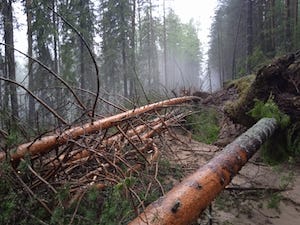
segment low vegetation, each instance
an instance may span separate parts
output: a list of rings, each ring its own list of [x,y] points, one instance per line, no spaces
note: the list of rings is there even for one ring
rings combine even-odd
[[[220,129],[218,122],[218,114],[215,109],[211,108],[206,108],[208,109],[201,109],[195,113],[187,117],[187,121],[186,125],[189,130],[190,130],[192,134],[192,138],[198,141],[210,144],[214,143],[217,140]]]
[[[279,108],[274,101],[272,96],[265,102],[255,99],[255,105],[253,109],[249,111],[249,115],[258,120],[264,117],[272,118],[276,119],[279,125],[279,129],[275,133],[272,138],[267,141],[262,147],[262,155],[266,162],[271,164],[275,164],[286,160],[290,157],[297,157],[300,153],[300,133],[298,128],[299,124],[295,124],[291,125],[290,118],[288,115],[281,112]]]

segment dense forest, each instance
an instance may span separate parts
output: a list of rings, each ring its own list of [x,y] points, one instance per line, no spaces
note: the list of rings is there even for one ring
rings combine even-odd
[[[94,99],[99,97],[117,104],[132,104],[152,96],[158,97],[160,93],[178,93],[180,88],[192,87],[199,89],[200,85],[201,61],[202,57],[200,41],[198,37],[198,28],[192,20],[186,24],[182,23],[179,18],[165,2],[152,0],[137,0],[66,1],[28,0],[24,1],[1,1],[1,45],[0,52],[1,72],[0,89],[1,127],[7,131],[17,120],[27,121],[34,128],[43,128],[71,121],[95,107],[103,113],[114,109],[108,105],[96,105]],[[21,14],[26,14],[27,34],[27,40],[20,40],[29,46],[27,52],[22,52],[22,56],[26,61],[26,65],[22,65],[15,59],[19,49],[14,49],[14,40],[20,41],[18,37],[14,37],[20,22],[16,16]],[[60,115],[64,115],[64,119],[59,119]]]
[[[226,81],[253,73],[260,67],[268,62],[274,57],[282,55],[286,53],[295,51],[299,48],[300,40],[300,25],[298,20],[299,12],[299,2],[296,0],[228,0],[224,1],[219,1],[219,6],[215,13],[215,17],[211,29],[211,43],[210,45],[208,67],[210,72],[214,78],[215,83],[223,84]]]
[[[97,96],[113,102],[123,104],[129,99],[136,101],[148,99],[148,95],[179,93],[183,89],[199,90],[203,88],[207,91],[217,90],[226,81],[253,73],[264,63],[276,56],[296,50],[300,39],[298,16],[299,12],[297,0],[283,0],[243,1],[235,0],[219,1],[211,28],[209,49],[207,62],[203,62],[203,51],[198,33],[199,29],[194,21],[184,24],[166,2],[153,0],[125,1],[58,1],[30,0],[26,1],[1,1],[1,31],[0,66],[1,75],[0,86],[1,118],[9,117],[26,121],[34,127],[53,125],[57,124],[56,116],[49,112],[47,106],[60,115],[64,115],[67,120],[71,121],[92,108],[96,107],[92,100]],[[28,50],[22,54],[27,65],[21,65],[15,58],[18,51],[14,49],[14,40],[19,38],[14,36],[19,27],[18,14],[26,14],[27,38],[23,42],[27,44]],[[12,121],[3,118],[0,126],[6,129],[11,126]],[[108,106],[98,107],[102,110],[114,110]]]
[[[207,46],[199,21],[192,19],[185,23],[176,12],[173,0],[0,0],[0,224],[92,224],[105,225],[128,224],[184,224],[188,225],[213,224],[298,224],[300,207],[299,189],[300,121],[300,45],[299,0],[218,0],[212,17]],[[208,4],[209,0],[199,2]]]

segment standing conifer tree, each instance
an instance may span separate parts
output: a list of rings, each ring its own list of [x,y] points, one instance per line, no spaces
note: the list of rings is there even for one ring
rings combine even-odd
[[[4,73],[6,77],[14,81],[15,81],[16,78],[15,59],[13,47],[14,47],[14,38],[13,19],[12,4],[12,0],[3,0],[2,3],[1,12],[3,20],[4,34],[4,38],[5,44],[7,44],[5,47],[5,66]],[[16,86],[12,84],[5,84],[9,86],[6,90],[5,96],[8,96],[5,101],[5,106],[10,105],[10,109],[13,117],[11,121],[10,121],[12,124],[15,119],[19,117],[18,103],[17,92]]]
[[[102,69],[106,85],[115,94],[121,87],[122,93],[125,97],[129,97],[129,84],[133,76],[132,67],[130,66],[132,54],[130,52],[132,48],[129,40],[132,40],[132,27],[133,5],[131,0],[123,0],[119,1],[115,0],[103,0],[101,3],[101,8],[102,16],[101,20],[102,44],[102,58],[103,62]]]

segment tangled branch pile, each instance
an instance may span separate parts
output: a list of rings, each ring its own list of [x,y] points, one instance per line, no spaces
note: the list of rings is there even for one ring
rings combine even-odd
[[[52,215],[55,204],[60,204],[64,207],[68,207],[81,198],[88,189],[95,188],[101,190],[106,187],[116,185],[129,178],[135,173],[139,173],[139,170],[148,169],[156,165],[160,152],[159,148],[156,144],[154,137],[161,135],[163,131],[168,130],[170,126],[178,125],[183,118],[188,115],[188,111],[180,107],[176,107],[195,98],[196,97],[182,97],[158,102],[95,121],[47,136],[38,138],[32,142],[20,145],[16,150],[5,151],[0,151],[0,164],[13,165],[13,173],[16,178],[16,185],[21,185],[28,195],[37,199],[41,206]],[[47,196],[47,201],[36,195],[42,190],[49,196],[53,196],[57,195],[59,189],[68,185],[68,198],[63,202],[56,203],[48,202],[51,198]],[[158,172],[154,169],[153,178],[155,180]],[[0,171],[1,176],[6,174]]]

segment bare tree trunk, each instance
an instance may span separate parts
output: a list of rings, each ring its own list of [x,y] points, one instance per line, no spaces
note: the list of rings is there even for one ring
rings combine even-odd
[[[32,43],[33,45],[32,32],[32,16],[31,7],[32,1],[30,0],[26,0],[26,6],[27,26],[27,36],[28,50],[28,54],[31,58],[33,55],[33,48]],[[35,107],[35,102],[32,96],[29,95],[28,108],[28,120],[29,124],[34,124],[36,112]],[[33,62],[29,57],[28,62],[28,87],[30,91],[34,92],[34,79],[32,69],[33,71]]]
[[[274,57],[276,53],[275,44],[275,4],[275,0],[271,0],[266,2],[266,19],[265,24],[266,22],[265,31],[266,35],[265,36],[265,53],[266,53],[268,57]]]
[[[157,50],[155,40],[155,35],[153,19],[153,5],[152,0],[148,0],[150,1],[150,32],[151,48],[151,52],[152,72],[151,76],[152,78],[152,83],[153,89],[157,90],[158,88],[159,80],[158,63],[157,58],[158,60]]]
[[[219,76],[220,88],[224,87],[223,86],[224,81],[223,66],[223,53],[222,49],[223,51],[222,42],[222,31],[221,20],[217,23],[218,25],[217,33],[218,43],[218,58],[219,72]]]
[[[152,12],[151,14],[152,8],[151,0],[149,2],[149,9],[147,9],[147,18],[149,25],[148,23],[147,29],[148,27],[147,34],[147,49],[148,47],[147,57],[148,77],[148,83],[147,85],[149,90],[151,87],[152,69],[151,60],[152,56],[151,39],[152,35],[151,35],[152,17]]]
[[[13,27],[12,5],[12,0],[4,0],[3,3],[3,8],[2,10],[4,26],[4,37],[5,43],[12,47],[14,46]],[[12,80],[16,80],[15,62],[14,51],[13,49],[7,46],[5,46],[5,61],[8,75],[7,77]],[[17,92],[16,87],[10,83],[9,88],[9,94],[10,98],[11,110],[13,118],[19,118]]]
[[[286,51],[289,52],[292,50],[292,38],[291,21],[291,0],[285,0],[285,18],[285,34],[286,42],[285,40],[286,46]]]
[[[240,32],[240,28],[242,17],[243,7],[243,3],[241,3],[240,10],[239,18],[238,21],[237,28],[234,41],[234,46],[232,60],[232,79],[235,79],[236,77],[236,54],[237,50],[238,38]]]
[[[57,36],[57,31],[58,33],[57,26],[57,18],[55,12],[56,10],[57,12],[56,1],[57,0],[52,0],[52,10],[53,8],[52,17],[52,21],[54,28],[53,37],[54,53],[54,70],[57,74],[58,72],[58,48],[57,41],[58,43]]]
[[[294,44],[296,47],[299,46],[300,34],[299,35],[300,31],[300,30],[298,22],[298,15],[299,5],[298,7],[299,1],[297,0],[295,0],[294,15],[295,13],[294,24],[294,30],[295,36],[294,34],[295,39],[294,37],[295,41]]]
[[[207,67],[207,72],[209,80],[209,88],[211,94],[213,92],[212,87],[212,82],[211,71],[209,65]]]
[[[295,17],[295,23],[296,27],[298,24],[298,14],[299,4],[298,6],[299,2],[298,0],[295,0],[295,5],[294,9]]]
[[[265,31],[264,21],[263,23],[265,16],[265,5],[264,1],[259,1],[255,4],[257,4],[258,14],[257,22],[258,24],[258,28],[257,28],[259,33],[258,36],[258,40],[260,47],[260,48],[264,53],[265,51],[265,34],[264,29]]]
[[[277,125],[276,120],[271,118],[264,118],[234,141],[225,147],[221,153],[215,157],[207,164],[183,180],[180,184],[176,186],[164,196],[159,199],[148,206],[142,214],[141,214],[128,225],[160,225],[164,224],[181,225],[187,225],[192,223],[199,217],[199,213],[203,212],[222,190],[229,184],[231,180],[253,155],[266,139],[270,137],[276,129]]]
[[[164,54],[164,69],[165,81],[165,85],[167,89],[168,87],[168,82],[167,65],[167,40],[166,31],[167,33],[166,28],[166,13],[165,0],[163,0],[163,38]]]
[[[86,57],[85,52],[85,46],[83,40],[80,38],[78,38],[79,45],[79,61],[80,59],[79,66],[80,77],[79,80],[80,84],[79,84],[81,89],[86,90],[88,85],[87,84],[88,76],[87,78],[86,66],[87,60],[84,58]],[[81,31],[86,29],[86,24],[84,21],[85,19],[81,16],[79,20],[79,26],[81,30]],[[85,8],[85,5],[84,0],[80,0],[79,3],[81,8]],[[83,94],[83,102],[86,102],[87,100],[85,94]]]
[[[271,13],[272,11],[271,20],[271,46],[272,46],[271,48],[274,53],[274,57],[275,56],[276,48],[275,43],[276,45],[275,40],[275,28],[276,30],[275,25],[276,16],[275,5],[275,0],[271,0]]]
[[[0,81],[0,107],[3,111],[5,109],[4,100],[3,84],[5,84],[4,82]],[[0,73],[2,76],[6,76],[4,74],[5,72],[4,67],[5,65],[3,61],[3,57],[0,51]],[[2,119],[0,122],[0,128],[3,128],[4,126],[4,122]],[[1,7],[0,9],[1,11]]]
[[[135,41],[136,29],[135,31],[136,23],[135,24],[136,16],[136,0],[132,0],[132,8],[131,27],[132,31],[131,36],[131,50],[130,48],[131,54],[131,59],[130,82],[129,93],[130,97],[133,97],[136,92],[136,81],[135,77],[136,71],[136,45]]]
[[[291,0],[290,4],[290,8],[291,14],[290,22],[292,37],[292,50],[297,50],[298,46],[297,43],[297,39],[299,36],[298,32],[299,28],[297,27],[298,21],[298,0]]]
[[[140,33],[142,29],[141,14],[142,4],[142,0],[138,0],[137,5],[138,3],[138,27]],[[142,45],[142,36],[143,35],[139,34],[139,45],[140,49]]]
[[[247,0],[247,63],[247,71],[248,75],[251,71],[252,64],[251,66],[249,62],[249,57],[252,55],[253,51],[253,15],[253,1],[251,0]]]
[[[56,0],[52,0],[52,7],[53,11],[52,14],[53,32],[53,37],[54,63],[54,72],[58,74],[59,72],[59,66],[58,49],[58,35],[57,35],[59,31],[58,30],[58,26],[57,17],[55,13],[57,10],[57,2]],[[56,81],[56,87],[55,91],[56,99],[54,103],[57,107],[59,110],[59,107],[62,102],[61,91],[59,87],[59,83],[60,82]]]
[[[126,25],[124,8],[122,5],[121,8],[121,43],[122,41],[121,45],[122,65],[123,79],[124,97],[128,98],[128,73],[127,56],[126,51],[127,53],[126,42],[127,44],[126,38],[125,27]],[[125,3],[120,3],[121,5]]]
[[[85,72],[84,63],[85,62],[84,57],[84,44],[82,40],[79,40],[80,44],[80,51],[79,55],[80,63],[80,88],[84,90],[86,90],[86,84],[85,80],[86,80],[85,76]]]
[[[122,38],[123,39],[122,42],[122,59],[123,75],[123,79],[124,85],[123,83],[124,89],[124,97],[128,98],[128,77],[127,68],[126,51],[126,43],[124,35]]]

